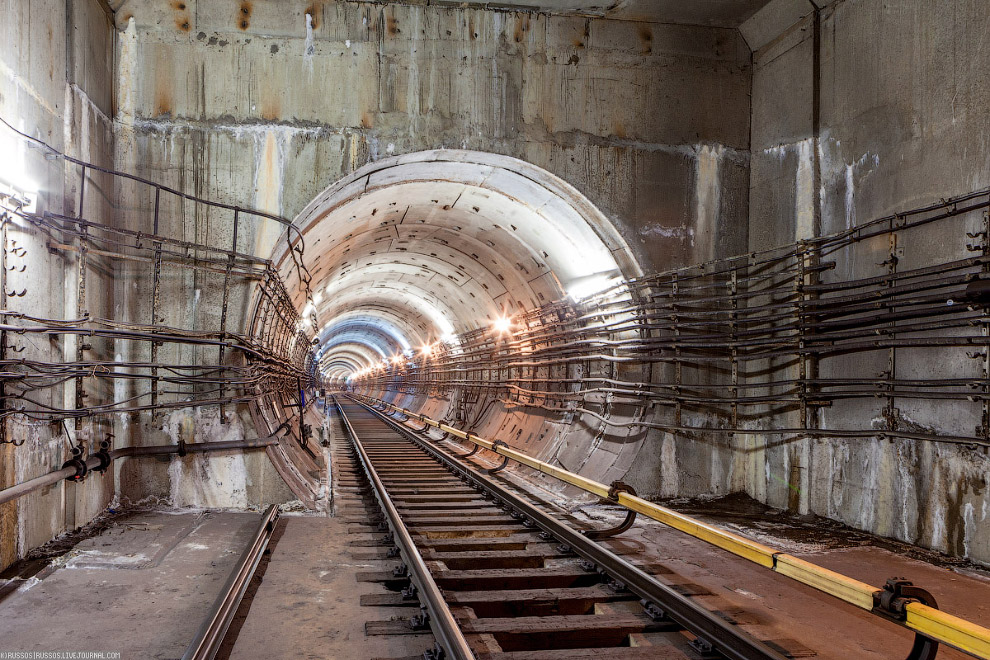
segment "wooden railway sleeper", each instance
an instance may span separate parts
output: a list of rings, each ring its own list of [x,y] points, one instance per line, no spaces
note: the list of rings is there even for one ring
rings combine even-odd
[[[600,572],[615,581],[623,583],[629,591],[644,599],[660,604],[673,624],[682,627],[701,640],[700,646],[709,645],[723,658],[735,660],[783,660],[783,655],[711,613],[590,539],[567,526],[497,483],[484,477],[484,470],[472,469],[420,439],[415,433],[384,415],[377,415],[382,421],[435,458],[441,458],[450,472],[463,474],[487,491],[491,493],[491,500],[505,508],[521,513],[562,543],[574,549],[592,571]]]

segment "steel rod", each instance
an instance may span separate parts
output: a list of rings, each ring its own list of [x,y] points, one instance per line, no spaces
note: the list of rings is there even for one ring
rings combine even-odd
[[[272,535],[279,516],[279,506],[273,503],[262,515],[260,523],[251,540],[243,552],[189,646],[182,657],[183,660],[211,660],[215,657],[246,590],[254,575]]]

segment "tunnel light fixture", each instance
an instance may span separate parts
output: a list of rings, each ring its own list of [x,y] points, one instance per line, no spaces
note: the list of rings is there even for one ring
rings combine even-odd
[[[29,174],[28,160],[26,151],[27,145],[10,131],[3,131],[0,135],[0,153],[4,154],[0,161],[0,202],[19,210],[21,213],[30,214],[36,213],[38,194],[40,186]]]
[[[36,189],[29,189],[7,183],[0,178],[0,200],[23,213],[32,214],[36,212],[37,208],[37,198],[38,194]]]
[[[604,292],[613,286],[620,278],[620,274],[613,270],[581,277],[571,282],[568,291],[569,297],[575,302],[580,302],[597,294]]]
[[[511,317],[501,316],[492,321],[492,329],[498,334],[505,334],[510,333],[513,325]]]

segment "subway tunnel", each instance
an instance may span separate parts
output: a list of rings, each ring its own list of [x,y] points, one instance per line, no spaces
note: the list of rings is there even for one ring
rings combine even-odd
[[[990,367],[986,283],[990,270],[988,15],[979,3],[862,0],[724,0],[705,2],[526,0],[510,3],[329,0],[8,0],[0,4],[0,314],[0,656],[20,657],[689,658],[990,658]]]

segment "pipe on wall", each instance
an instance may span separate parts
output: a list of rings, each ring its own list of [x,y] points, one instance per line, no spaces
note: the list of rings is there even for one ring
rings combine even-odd
[[[120,458],[160,455],[213,452],[218,451],[241,450],[264,448],[278,443],[278,439],[272,437],[258,440],[207,442],[198,443],[136,447],[127,447],[107,452],[108,460],[93,453],[86,459],[75,464],[68,463],[62,468],[0,491],[0,505],[46,486],[54,484],[64,479],[70,479],[80,474],[85,474],[97,468],[105,468],[111,462]]]

